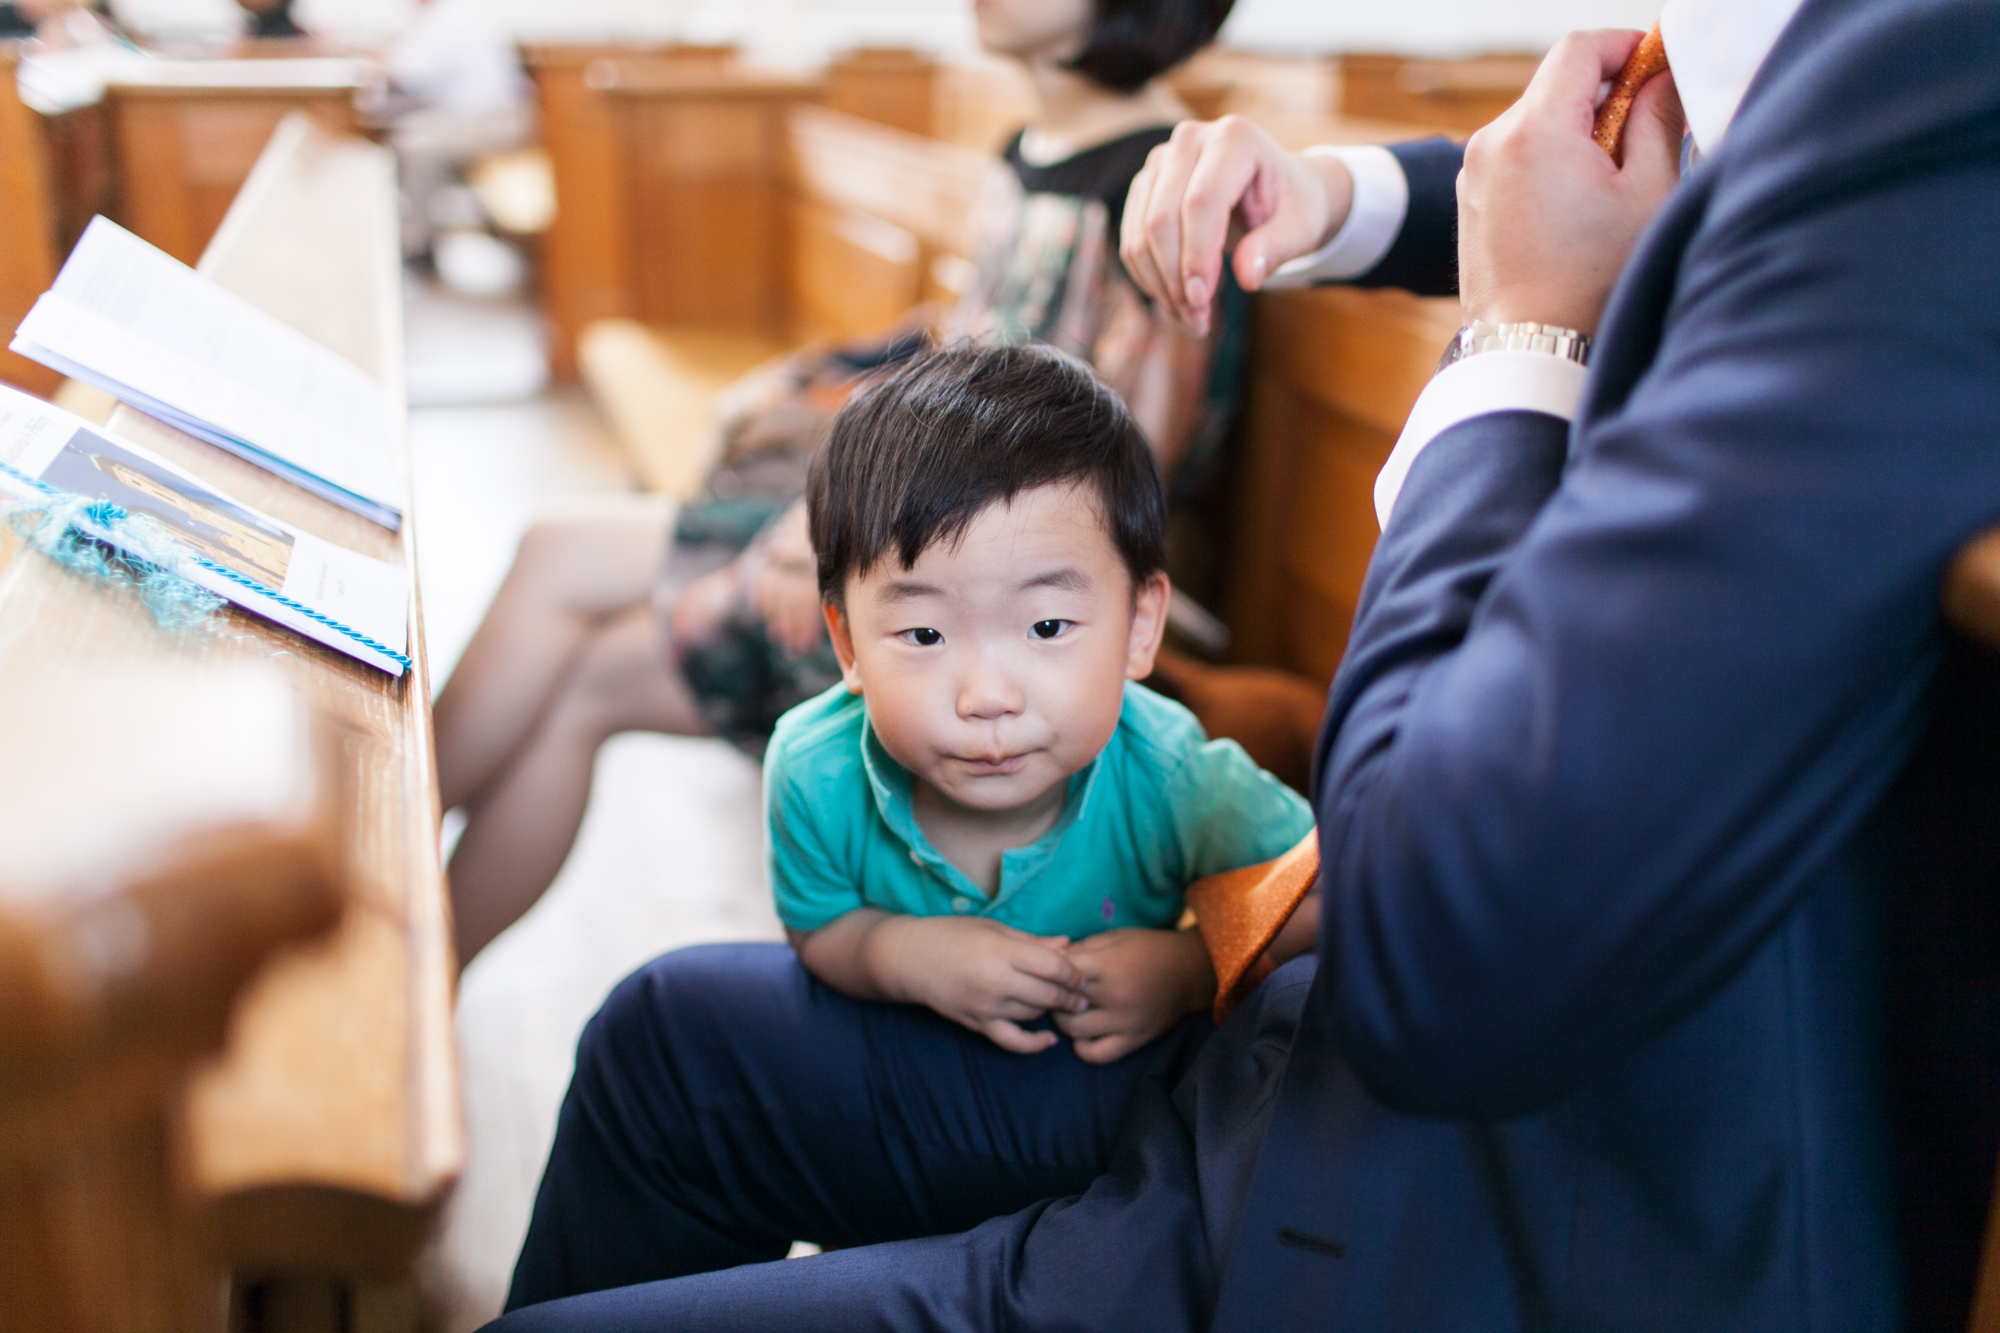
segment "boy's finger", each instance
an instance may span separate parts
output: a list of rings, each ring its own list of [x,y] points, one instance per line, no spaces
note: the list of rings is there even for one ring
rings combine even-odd
[[[1046,1031],[1031,1033],[1024,1030],[1014,1023],[1003,1019],[989,1019],[981,1025],[979,1030],[997,1045],[1008,1051],[1019,1054],[1036,1054],[1054,1045],[1059,1039],[1056,1033]]]
[[[1100,1065],[1114,1062],[1130,1052],[1132,1045],[1126,1034],[1117,1033],[1098,1038],[1073,1041],[1073,1048],[1080,1059],[1087,1063]]]
[[[1072,991],[1080,990],[1086,979],[1067,953],[1047,948],[1023,948],[1010,956],[1009,960],[1015,971]]]
[[[1028,1006],[1030,1011],[1021,1017],[1032,1017],[1044,1011],[1079,1012],[1088,1002],[1075,987],[1069,987],[1023,973],[1017,973],[1015,981],[999,998]]]
[[[1052,1021],[1060,1032],[1074,1040],[1080,1041],[1098,1038],[1114,1033],[1120,1029],[1121,1021],[1113,1012],[1101,1009],[1092,1009],[1079,1013],[1070,1014],[1056,1013],[1051,1015]]]

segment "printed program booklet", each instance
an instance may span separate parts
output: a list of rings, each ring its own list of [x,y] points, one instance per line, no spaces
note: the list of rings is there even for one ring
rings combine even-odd
[[[176,574],[256,614],[398,677],[407,667],[409,586],[403,570],[281,523],[237,503],[165,459],[29,395],[0,386],[0,501],[53,499],[44,488],[116,504],[130,515],[151,518],[187,553]],[[81,520],[75,525],[92,539],[121,546],[117,530]]]
[[[361,368],[104,218],[95,217],[56,277],[17,329],[10,349],[97,388],[394,530],[406,505],[405,482],[395,447],[395,412],[388,394]]]

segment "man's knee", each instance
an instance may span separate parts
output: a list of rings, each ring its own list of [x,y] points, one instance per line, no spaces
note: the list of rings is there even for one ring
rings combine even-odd
[[[621,1083],[628,1079],[615,1073],[637,1060],[678,1063],[701,1058],[742,1030],[742,1018],[767,1006],[773,987],[792,989],[800,984],[802,973],[794,951],[782,944],[737,943],[693,946],[659,956],[627,976],[613,990],[584,1029],[577,1052],[577,1083],[614,1077]]]

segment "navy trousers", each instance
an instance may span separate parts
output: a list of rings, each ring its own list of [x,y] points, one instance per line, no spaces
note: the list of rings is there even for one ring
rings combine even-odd
[[[1199,1017],[1114,1066],[1084,1065],[1065,1043],[1036,1056],[1015,1056],[923,1009],[852,1001],[813,981],[784,946],[740,945],[687,949],[656,960],[620,984],[586,1030],[500,1330],[788,1330],[1203,1327],[1213,1307],[1217,1255],[1225,1249],[1311,975],[1309,958],[1269,981],[1217,1036]],[[851,1248],[809,1259],[775,1263],[798,1238]]]

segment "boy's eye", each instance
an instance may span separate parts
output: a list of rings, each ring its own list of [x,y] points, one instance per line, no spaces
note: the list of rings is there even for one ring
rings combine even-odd
[[[1070,627],[1073,622],[1061,619],[1046,619],[1035,623],[1031,628],[1031,632],[1035,638],[1046,640],[1060,636]]]
[[[916,646],[928,647],[937,645],[943,641],[942,633],[932,628],[917,628],[901,632],[901,637]]]

